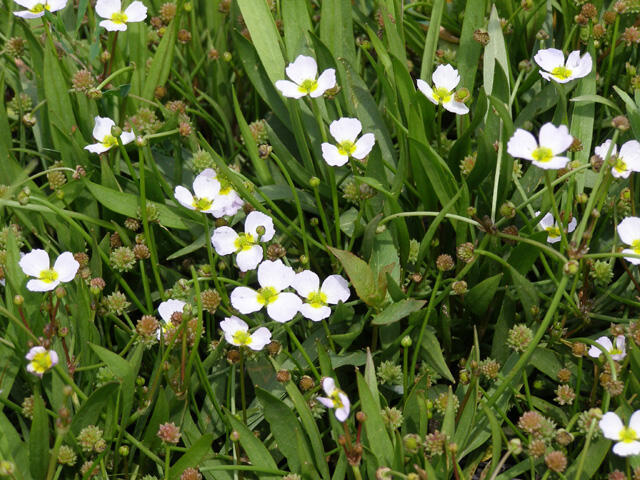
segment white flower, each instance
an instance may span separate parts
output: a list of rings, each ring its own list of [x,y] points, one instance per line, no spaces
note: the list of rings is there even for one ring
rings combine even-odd
[[[519,128],[515,131],[508,143],[507,150],[511,156],[532,161],[533,164],[543,169],[557,169],[564,168],[569,161],[568,157],[558,156],[569,148],[573,142],[573,137],[569,133],[568,129],[564,124],[557,127],[550,123],[546,123],[541,127],[539,135],[540,140],[539,144],[531,133],[523,129]]]
[[[214,203],[220,192],[220,184],[216,177],[216,173],[213,169],[207,168],[194,178],[193,187],[195,196],[183,186],[176,186],[174,192],[174,196],[180,204],[189,209],[203,212],[204,213],[214,213],[215,210]]]
[[[32,19],[44,16],[45,11],[54,12],[62,9],[66,6],[67,0],[45,0],[45,2],[38,0],[14,0],[21,6],[27,8],[27,10],[14,12],[14,15],[27,19]]]
[[[256,290],[246,287],[237,287],[232,291],[230,299],[233,307],[244,314],[254,313],[266,306],[269,317],[278,322],[283,323],[292,319],[298,312],[302,304],[301,299],[294,293],[281,291],[291,285],[295,277],[295,273],[292,268],[284,265],[281,260],[272,261],[266,260],[259,265],[257,273],[260,288]]]
[[[165,337],[168,330],[175,328],[175,325],[172,321],[172,317],[174,313],[178,313],[182,314],[186,303],[183,301],[175,299],[170,299],[159,304],[158,308],[158,312],[163,322],[160,329],[157,332],[157,338],[160,339],[161,335],[161,331]]]
[[[320,287],[319,276],[310,270],[306,270],[297,274],[293,281],[292,286],[305,301],[300,308],[300,313],[307,318],[313,321],[319,321],[330,316],[331,310],[327,304],[336,304],[341,301],[346,302],[350,295],[347,281],[341,275],[332,275],[326,278]]]
[[[118,142],[116,137],[112,135],[112,129],[115,125],[115,123],[111,118],[96,116],[94,120],[95,122],[93,131],[93,135],[96,140],[98,140],[98,143],[88,145],[83,148],[93,153],[101,154],[118,145]],[[120,137],[123,144],[127,144],[131,142],[135,139],[135,134],[131,131],[127,132],[123,131]]]
[[[342,118],[332,122],[329,129],[331,134],[337,142],[337,146],[326,142],[321,144],[323,158],[330,166],[341,166],[347,163],[349,157],[351,156],[359,160],[364,159],[371,151],[375,143],[375,137],[373,133],[368,133],[361,136],[359,140],[356,140],[362,129],[362,124],[357,118]]]
[[[618,455],[623,457],[640,454],[640,421],[640,411],[635,411],[632,415],[629,421],[629,426],[625,427],[618,415],[613,412],[606,413],[600,420],[599,425],[605,438],[617,441],[613,448],[613,452]]]
[[[457,70],[448,64],[438,66],[432,75],[432,80],[435,88],[433,88],[422,79],[417,79],[417,87],[430,101],[436,105],[441,104],[446,110],[461,115],[469,113],[468,107],[463,103],[455,100],[455,89],[461,80]]]
[[[554,219],[552,213],[547,213],[540,221],[538,225],[544,230],[548,233],[547,240],[548,243],[555,243],[561,240],[561,234],[560,227]],[[568,234],[574,231],[577,225],[577,221],[574,216],[570,221],[567,227]],[[535,216],[538,217],[540,213],[539,211],[535,212]]]
[[[229,343],[236,346],[245,346],[250,348],[255,351],[258,351],[271,342],[271,332],[265,327],[259,327],[253,334],[249,333],[247,323],[235,316],[225,318],[219,325],[224,332],[225,340]]]
[[[574,51],[569,54],[565,63],[563,51],[553,48],[538,50],[534,58],[536,62],[544,71],[540,71],[541,76],[547,80],[553,80],[559,83],[566,83],[574,79],[585,77],[592,71],[592,59],[589,53],[585,53],[581,58],[579,51]]]
[[[614,165],[611,170],[612,176],[619,178],[628,178],[631,172],[640,172],[640,141],[632,140],[624,143],[621,148],[619,153],[616,158],[617,150],[617,146],[613,145],[610,156],[610,158],[616,160]],[[606,140],[604,143],[594,149],[597,156],[604,160],[611,146],[611,140]]]
[[[340,422],[344,422],[348,417],[350,410],[350,401],[346,394],[340,389],[336,388],[334,379],[330,377],[325,377],[322,383],[324,391],[328,398],[322,397],[317,397],[318,401],[328,408],[335,408],[335,416]]]
[[[27,366],[27,371],[37,376],[42,377],[44,373],[55,366],[59,361],[57,353],[53,350],[48,350],[41,346],[35,346],[30,349],[25,358],[31,362]]]
[[[300,55],[290,64],[286,68],[286,74],[294,82],[287,80],[279,80],[275,82],[275,86],[280,90],[283,96],[298,99],[308,94],[313,98],[322,96],[326,90],[333,88],[336,84],[335,69],[326,69],[316,80],[317,70],[317,63],[312,57]]]
[[[608,352],[609,352],[613,360],[618,361],[622,360],[626,355],[626,347],[625,349],[626,340],[623,335],[618,335],[615,339],[616,344],[614,348],[612,341],[608,337],[604,336],[597,339],[596,342],[603,347]],[[597,346],[591,346],[588,352],[588,355],[593,358],[598,358],[602,355],[602,351]]]
[[[95,7],[96,13],[101,17],[107,19],[100,22],[99,25],[103,27],[108,31],[127,31],[127,23],[144,21],[147,16],[147,7],[140,1],[134,1],[123,11],[122,9],[121,0],[98,0]]]
[[[632,247],[624,250],[622,253],[626,253],[640,255],[640,217],[628,217],[623,219],[617,227],[618,234],[622,242]],[[632,264],[640,264],[640,258],[628,257],[623,257]]]
[[[50,267],[50,260],[47,252],[40,249],[35,249],[22,257],[19,264],[25,274],[35,278],[28,281],[26,286],[28,290],[40,292],[53,290],[62,282],[69,282],[73,280],[79,267],[79,263],[74,258],[72,252],[63,252],[55,261],[53,268]]]
[[[262,242],[266,242],[272,239],[275,233],[273,221],[269,216],[257,211],[253,211],[248,214],[245,220],[245,229],[244,233],[237,234],[231,227],[223,226],[214,230],[211,241],[217,254],[222,256],[237,253],[236,260],[239,269],[244,272],[255,269],[262,260],[263,256],[263,248],[257,243]]]

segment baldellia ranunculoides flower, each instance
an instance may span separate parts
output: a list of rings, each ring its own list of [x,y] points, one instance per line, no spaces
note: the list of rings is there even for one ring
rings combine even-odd
[[[317,64],[314,58],[307,56],[299,55],[294,62],[288,65],[285,70],[287,75],[292,81],[286,80],[279,80],[275,82],[275,86],[281,92],[283,96],[297,99],[307,95],[313,98],[322,96],[324,92],[335,87],[336,84],[335,69],[328,69],[322,72],[320,76],[316,78],[317,72]]]
[[[606,140],[605,142],[594,149],[596,155],[604,160],[611,147],[610,158],[616,160],[610,172],[613,177],[626,179],[630,176],[631,172],[640,172],[640,142],[633,140],[627,141],[622,145],[618,154],[616,145],[611,146],[611,140]]]
[[[282,291],[291,286],[295,276],[293,269],[287,266],[280,260],[273,261],[265,260],[259,266],[257,272],[258,282],[261,287],[257,290],[247,287],[236,287],[232,292],[230,298],[232,306],[244,315],[256,312],[266,306],[268,316],[277,322],[284,323],[292,319],[298,312],[302,304],[301,300],[296,294]]]
[[[79,263],[76,261],[71,252],[63,252],[56,260],[53,267],[50,266],[50,261],[48,253],[44,250],[36,249],[24,255],[20,260],[19,264],[24,273],[29,276],[35,278],[28,281],[26,286],[28,290],[32,291],[41,292],[54,290],[59,284],[69,282],[73,280],[79,268]]]
[[[90,144],[84,147],[87,150],[93,153],[101,154],[118,145],[118,140],[112,133],[112,129],[115,125],[115,123],[111,118],[96,116],[94,122],[93,136],[99,142],[94,144]],[[120,139],[123,145],[130,143],[135,139],[135,134],[131,131],[127,132],[123,131],[120,136]]]
[[[628,427],[624,426],[623,422],[617,414],[613,412],[609,412],[604,415],[599,422],[599,425],[605,438],[616,441],[613,447],[613,451],[615,454],[623,457],[640,454],[640,424],[640,411],[635,411],[630,418]]]
[[[53,350],[48,350],[41,346],[35,346],[30,349],[25,358],[30,361],[27,367],[27,371],[39,377],[55,366],[59,361],[57,353]]]
[[[273,221],[269,216],[257,211],[253,211],[248,214],[245,220],[244,233],[237,233],[232,227],[224,226],[215,229],[211,238],[212,244],[217,254],[222,256],[236,253],[236,262],[239,269],[243,272],[254,270],[263,259],[263,249],[259,242],[266,242],[272,239],[275,233]]]
[[[547,232],[547,243],[555,243],[561,240],[561,228],[555,220],[552,213],[547,213],[540,221],[538,225]],[[570,233],[574,231],[577,225],[577,221],[575,217],[572,217],[567,226],[567,232]],[[534,213],[537,218],[540,213],[539,211]]]
[[[615,336],[615,347],[612,342],[608,337],[604,336],[599,337],[595,342],[603,347],[610,354],[612,359],[616,361],[620,361],[624,359],[626,355],[626,338],[622,335]],[[602,351],[597,346],[591,346],[588,352],[588,355],[593,358],[598,358],[602,355]]]
[[[217,218],[227,215],[233,215],[242,207],[243,202],[235,191],[228,185],[222,185],[214,169],[208,168],[199,173],[194,180],[193,184],[194,196],[189,190],[182,186],[176,186],[174,192],[174,196],[180,204],[189,209],[211,214]]]
[[[421,79],[417,79],[417,87],[427,98],[430,101],[436,105],[441,104],[446,110],[459,115],[467,114],[469,110],[465,104],[455,99],[455,89],[458,85],[460,81],[460,76],[457,70],[448,64],[446,65],[439,65],[432,75],[433,89],[428,83]]]
[[[542,69],[539,74],[548,81],[553,80],[559,83],[566,83],[575,79],[587,76],[592,71],[592,59],[589,53],[585,53],[581,58],[580,51],[574,51],[569,54],[565,63],[563,51],[553,48],[538,50],[534,58],[535,61]]]
[[[250,334],[247,323],[235,316],[225,318],[220,324],[221,329],[223,330],[225,339],[229,344],[242,347],[247,347],[255,351],[262,350],[265,346],[271,342],[271,332],[265,327],[261,327]]]
[[[640,217],[627,217],[620,222],[617,227],[617,232],[622,242],[631,247],[623,250],[622,253],[633,254],[640,255]],[[635,265],[640,264],[640,257],[635,258],[633,257],[624,257],[626,260]]]
[[[99,25],[109,31],[127,31],[127,23],[140,22],[146,19],[147,15],[147,8],[140,0],[133,1],[123,12],[122,7],[121,0],[97,0],[95,10],[98,15],[106,20],[100,21]]]
[[[172,318],[175,313],[182,314],[186,303],[183,301],[175,299],[170,299],[160,303],[158,307],[158,313],[163,321],[160,328],[157,332],[157,338],[160,339],[162,333],[165,338],[168,331],[177,327],[173,322]]]
[[[531,161],[536,166],[543,169],[560,169],[565,167],[569,160],[568,157],[558,156],[567,150],[573,142],[573,136],[569,134],[568,128],[564,125],[557,127],[550,123],[546,123],[541,127],[539,135],[539,143],[531,133],[519,127],[511,137],[507,145],[507,151],[512,157],[521,158]]]
[[[335,409],[335,416],[340,422],[344,422],[348,418],[350,410],[350,402],[348,396],[341,390],[336,387],[334,379],[330,377],[325,377],[322,382],[323,389],[327,397],[317,397],[317,400],[326,407]]]
[[[347,163],[350,156],[359,160],[363,160],[371,151],[375,143],[375,137],[373,133],[367,133],[363,135],[358,139],[358,136],[362,130],[362,124],[357,118],[342,118],[331,122],[329,129],[331,134],[336,141],[337,145],[325,142],[321,145],[323,158],[330,166],[341,166]]]
[[[328,305],[347,301],[350,295],[347,280],[339,275],[332,275],[326,278],[320,287],[320,279],[317,274],[309,270],[297,273],[293,281],[292,286],[305,301],[300,308],[300,313],[305,317],[313,321],[320,321],[330,316],[331,310]]]
[[[45,0],[45,2],[38,0],[15,0],[17,4],[28,9],[25,10],[14,12],[14,15],[27,19],[32,19],[44,16],[45,11],[54,12],[62,9],[67,5],[67,0]]]

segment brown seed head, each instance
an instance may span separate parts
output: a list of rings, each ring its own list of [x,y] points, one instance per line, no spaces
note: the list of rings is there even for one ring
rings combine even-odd
[[[172,422],[168,422],[160,425],[158,430],[157,435],[163,442],[174,445],[178,443],[181,435],[179,427]]]
[[[566,469],[567,463],[567,459],[564,453],[560,451],[552,451],[545,456],[545,462],[548,468],[552,471],[562,473]]]

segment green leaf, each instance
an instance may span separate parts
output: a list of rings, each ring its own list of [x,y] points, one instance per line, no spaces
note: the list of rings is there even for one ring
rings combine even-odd
[[[444,358],[443,352],[434,330],[432,326],[427,325],[424,332],[420,353],[423,359],[438,373],[450,381],[455,382],[454,378],[449,369]]]
[[[352,17],[352,4],[343,0],[322,0],[321,5],[320,38],[329,49],[335,58],[345,58],[351,65],[355,64],[356,57]]]
[[[509,85],[509,64],[507,52],[499,16],[495,5],[493,5],[488,26],[488,31],[490,39],[489,43],[485,46],[483,68],[483,82],[485,91],[487,95],[491,95],[493,92],[496,63],[501,66],[507,78],[507,85]]]
[[[282,0],[281,6],[282,14],[282,21],[284,29],[284,40],[287,56],[289,61],[293,61],[299,54],[303,53],[304,42],[306,32],[313,30],[307,7],[307,2],[296,0]]]
[[[613,109],[619,113],[623,113],[619,106],[612,101],[606,98],[599,95],[593,94],[586,94],[574,97],[570,99],[571,102],[582,103],[590,103],[588,104],[596,103],[600,103],[608,106]]]
[[[435,0],[432,5],[429,23],[429,28],[427,32],[423,54],[420,74],[420,78],[431,84],[431,75],[433,68],[433,62],[439,39],[441,21],[445,4],[445,0]]]
[[[330,247],[327,248],[336,256],[343,266],[360,299],[362,299],[366,304],[371,306],[378,305],[384,298],[384,292],[381,298],[375,275],[371,268],[366,262],[350,252]]]
[[[366,415],[368,419],[364,423],[364,430],[369,445],[380,467],[392,464],[393,454],[393,446],[389,437],[380,413],[379,403],[375,400],[369,387],[360,373],[356,371],[358,389],[362,410]]]
[[[144,87],[142,91],[142,97],[149,100],[153,99],[156,87],[162,86],[167,82],[173,61],[173,57],[175,49],[178,26],[179,26],[182,9],[178,9],[178,13],[167,28],[153,57],[148,73],[144,78]],[[134,77],[134,91],[136,91],[137,86],[135,82],[138,77]],[[137,67],[144,70],[144,65],[141,65]]]
[[[212,445],[214,438],[213,434],[205,434],[194,443],[187,450],[170,469],[170,474],[169,478],[172,480],[179,480],[182,474],[186,468],[198,465],[205,457],[211,453],[212,449]]]
[[[465,304],[471,311],[477,315],[481,315],[485,313],[491,302],[494,299],[495,293],[502,279],[503,274],[501,273],[488,278],[475,285],[465,296]]]
[[[94,391],[74,415],[70,427],[71,432],[76,435],[85,427],[91,424],[95,424],[104,410],[107,403],[113,401],[116,393],[119,387],[118,383],[109,383]]]
[[[408,298],[392,304],[387,307],[380,313],[375,316],[372,322],[373,325],[388,325],[396,322],[421,309],[427,301]]]
[[[232,415],[228,412],[227,416],[232,428],[239,433],[239,442],[251,461],[251,464],[257,467],[272,470],[277,470],[277,466],[263,442],[256,437],[246,426]],[[257,474],[258,478],[268,480],[280,480],[281,476],[275,475]]]
[[[42,479],[46,478],[49,458],[49,426],[43,398],[41,394],[37,393],[34,395],[33,416],[29,440],[29,454],[30,472],[35,479]]]

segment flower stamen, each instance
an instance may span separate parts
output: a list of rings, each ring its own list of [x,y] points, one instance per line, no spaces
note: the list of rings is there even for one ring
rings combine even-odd
[[[39,279],[44,282],[47,283],[51,283],[55,282],[58,278],[58,273],[53,269],[46,269],[48,270],[43,270],[40,272]]]
[[[542,163],[546,163],[550,161],[553,157],[553,153],[550,148],[544,147],[539,147],[532,152],[532,157],[537,161]]]

